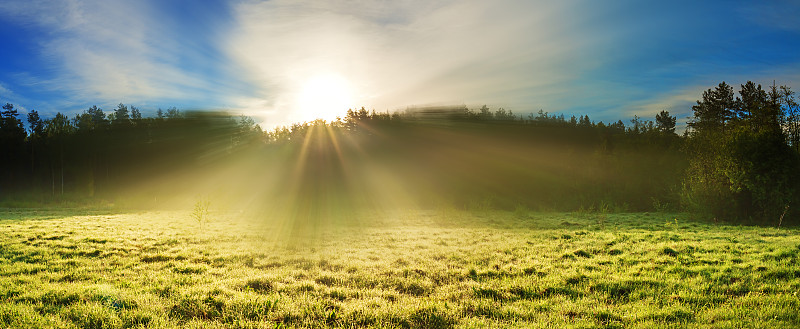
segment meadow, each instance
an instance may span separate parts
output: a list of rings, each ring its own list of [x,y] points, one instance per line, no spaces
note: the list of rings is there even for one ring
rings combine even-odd
[[[118,209],[9,209],[0,211],[0,328],[323,328],[327,327],[420,328],[541,328],[556,327],[595,328],[800,328],[800,233],[799,229],[732,225],[701,221],[681,213],[603,213],[593,212],[551,213],[479,209],[467,211],[446,206],[431,210],[362,213],[345,220],[316,223],[294,223],[213,208],[201,222],[191,211],[122,211]]]

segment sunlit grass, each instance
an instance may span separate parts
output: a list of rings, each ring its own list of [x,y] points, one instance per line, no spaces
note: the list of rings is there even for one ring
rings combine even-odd
[[[792,328],[800,325],[800,269],[800,242],[797,230],[715,225],[694,221],[683,214],[536,213],[519,206],[513,213],[480,209],[469,211],[443,206],[433,210],[359,214],[331,225],[316,221],[317,230],[285,230],[285,223],[232,212],[211,211],[201,227],[190,211],[125,213],[102,211],[4,211],[0,225],[0,327],[163,328],[186,327],[230,328],[323,327],[469,328],[542,327],[737,327]]]

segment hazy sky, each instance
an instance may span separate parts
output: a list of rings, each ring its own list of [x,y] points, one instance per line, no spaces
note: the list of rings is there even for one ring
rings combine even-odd
[[[254,116],[267,127],[320,117],[333,118],[351,106],[385,111],[430,104],[463,104],[475,108],[483,104],[522,113],[543,110],[553,113],[588,114],[595,120],[628,119],[635,114],[650,119],[663,108],[682,118],[689,115],[691,105],[703,91],[724,80],[735,86],[749,80],[764,84],[786,84],[800,91],[800,4],[796,1],[534,1],[315,1],[293,0],[253,1],[217,1],[7,0],[0,2],[0,103],[11,102],[24,110],[36,109],[48,117],[58,111],[74,114],[96,104],[108,112],[119,102],[136,106],[151,114],[156,108],[203,109],[228,109]]]

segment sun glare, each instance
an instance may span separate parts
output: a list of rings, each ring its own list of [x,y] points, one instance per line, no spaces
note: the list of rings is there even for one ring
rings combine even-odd
[[[324,119],[328,121],[334,121],[337,116],[344,117],[347,109],[354,106],[351,87],[348,81],[340,75],[332,74],[318,75],[306,80],[302,86],[298,96],[298,100],[299,114],[304,121],[308,121],[316,119]]]

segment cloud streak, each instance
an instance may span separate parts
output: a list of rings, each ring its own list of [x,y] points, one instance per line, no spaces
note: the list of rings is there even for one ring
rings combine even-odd
[[[76,103],[95,102],[105,103],[126,102],[152,103],[160,101],[178,102],[201,106],[201,102],[191,102],[192,98],[206,101],[219,92],[226,92],[208,76],[192,67],[184,66],[183,62],[202,55],[194,54],[180,41],[191,37],[171,35],[171,31],[165,31],[156,8],[145,2],[86,0],[82,1],[73,0],[53,3],[49,1],[11,2],[1,4],[0,8],[18,24],[24,24],[46,31],[38,41],[40,45],[40,56],[47,71],[27,81],[29,87],[36,85],[52,92],[58,92],[65,97],[63,101]],[[24,75],[31,76],[27,71]]]
[[[590,114],[594,120],[614,121],[634,115],[649,117],[660,109],[688,113],[687,101],[722,80],[737,84],[740,79],[778,79],[780,83],[797,86],[800,81],[800,61],[793,55],[800,52],[800,30],[792,18],[800,6],[787,2],[758,7],[743,1],[710,2],[676,1],[665,3],[619,2],[501,0],[497,1],[383,1],[239,0],[207,2],[66,0],[59,2],[34,0],[0,2],[0,18],[13,23],[15,29],[31,31],[37,66],[0,67],[0,83],[24,100],[37,100],[35,105],[76,111],[94,103],[109,106],[121,101],[146,107],[173,106],[195,109],[235,109],[257,117],[268,127],[310,119],[309,114],[298,111],[305,87],[318,76],[338,76],[346,78],[354,94],[350,106],[389,110],[428,104],[465,104],[473,108],[485,104],[522,113],[542,110],[570,114]]]
[[[322,7],[315,2],[270,1],[241,3],[235,11],[239,27],[229,44],[230,56],[250,73],[248,79],[260,88],[263,97],[254,104],[268,107],[267,116],[277,121],[291,121],[292,94],[303,82],[319,72],[331,71],[348,77],[359,94],[355,106],[373,107],[379,110],[391,110],[410,105],[436,103],[507,103],[516,105],[527,104],[533,99],[546,99],[567,92],[556,87],[561,82],[578,77],[582,64],[575,55],[581,41],[574,39],[562,39],[557,35],[545,33],[545,27],[558,30],[568,28],[557,20],[568,8],[562,5],[538,6],[534,8],[505,7],[483,2],[447,2],[419,7],[410,2],[393,3],[393,7],[386,8],[355,5],[351,2],[328,2]],[[529,15],[514,15],[517,10],[528,11]]]
[[[553,112],[590,113],[605,121],[631,115],[652,115],[655,108],[683,111],[690,90],[699,92],[731,76],[731,71],[756,77],[775,63],[758,63],[769,58],[768,53],[741,46],[752,43],[750,34],[733,35],[729,23],[751,28],[739,5],[730,9],[713,4],[678,3],[653,5],[628,2],[606,5],[577,1],[547,2],[525,1],[457,1],[419,2],[327,1],[278,1],[244,1],[233,10],[238,26],[227,47],[231,58],[242,67],[260,94],[240,103],[245,107],[266,109],[263,116],[267,121],[285,122],[298,121],[291,110],[294,91],[309,77],[320,71],[333,71],[347,76],[361,93],[353,105],[390,110],[412,105],[436,103],[462,103],[473,107],[486,103],[511,109],[519,113],[542,109]],[[798,71],[798,62],[783,63],[791,71]],[[724,18],[710,19],[714,13]]]

